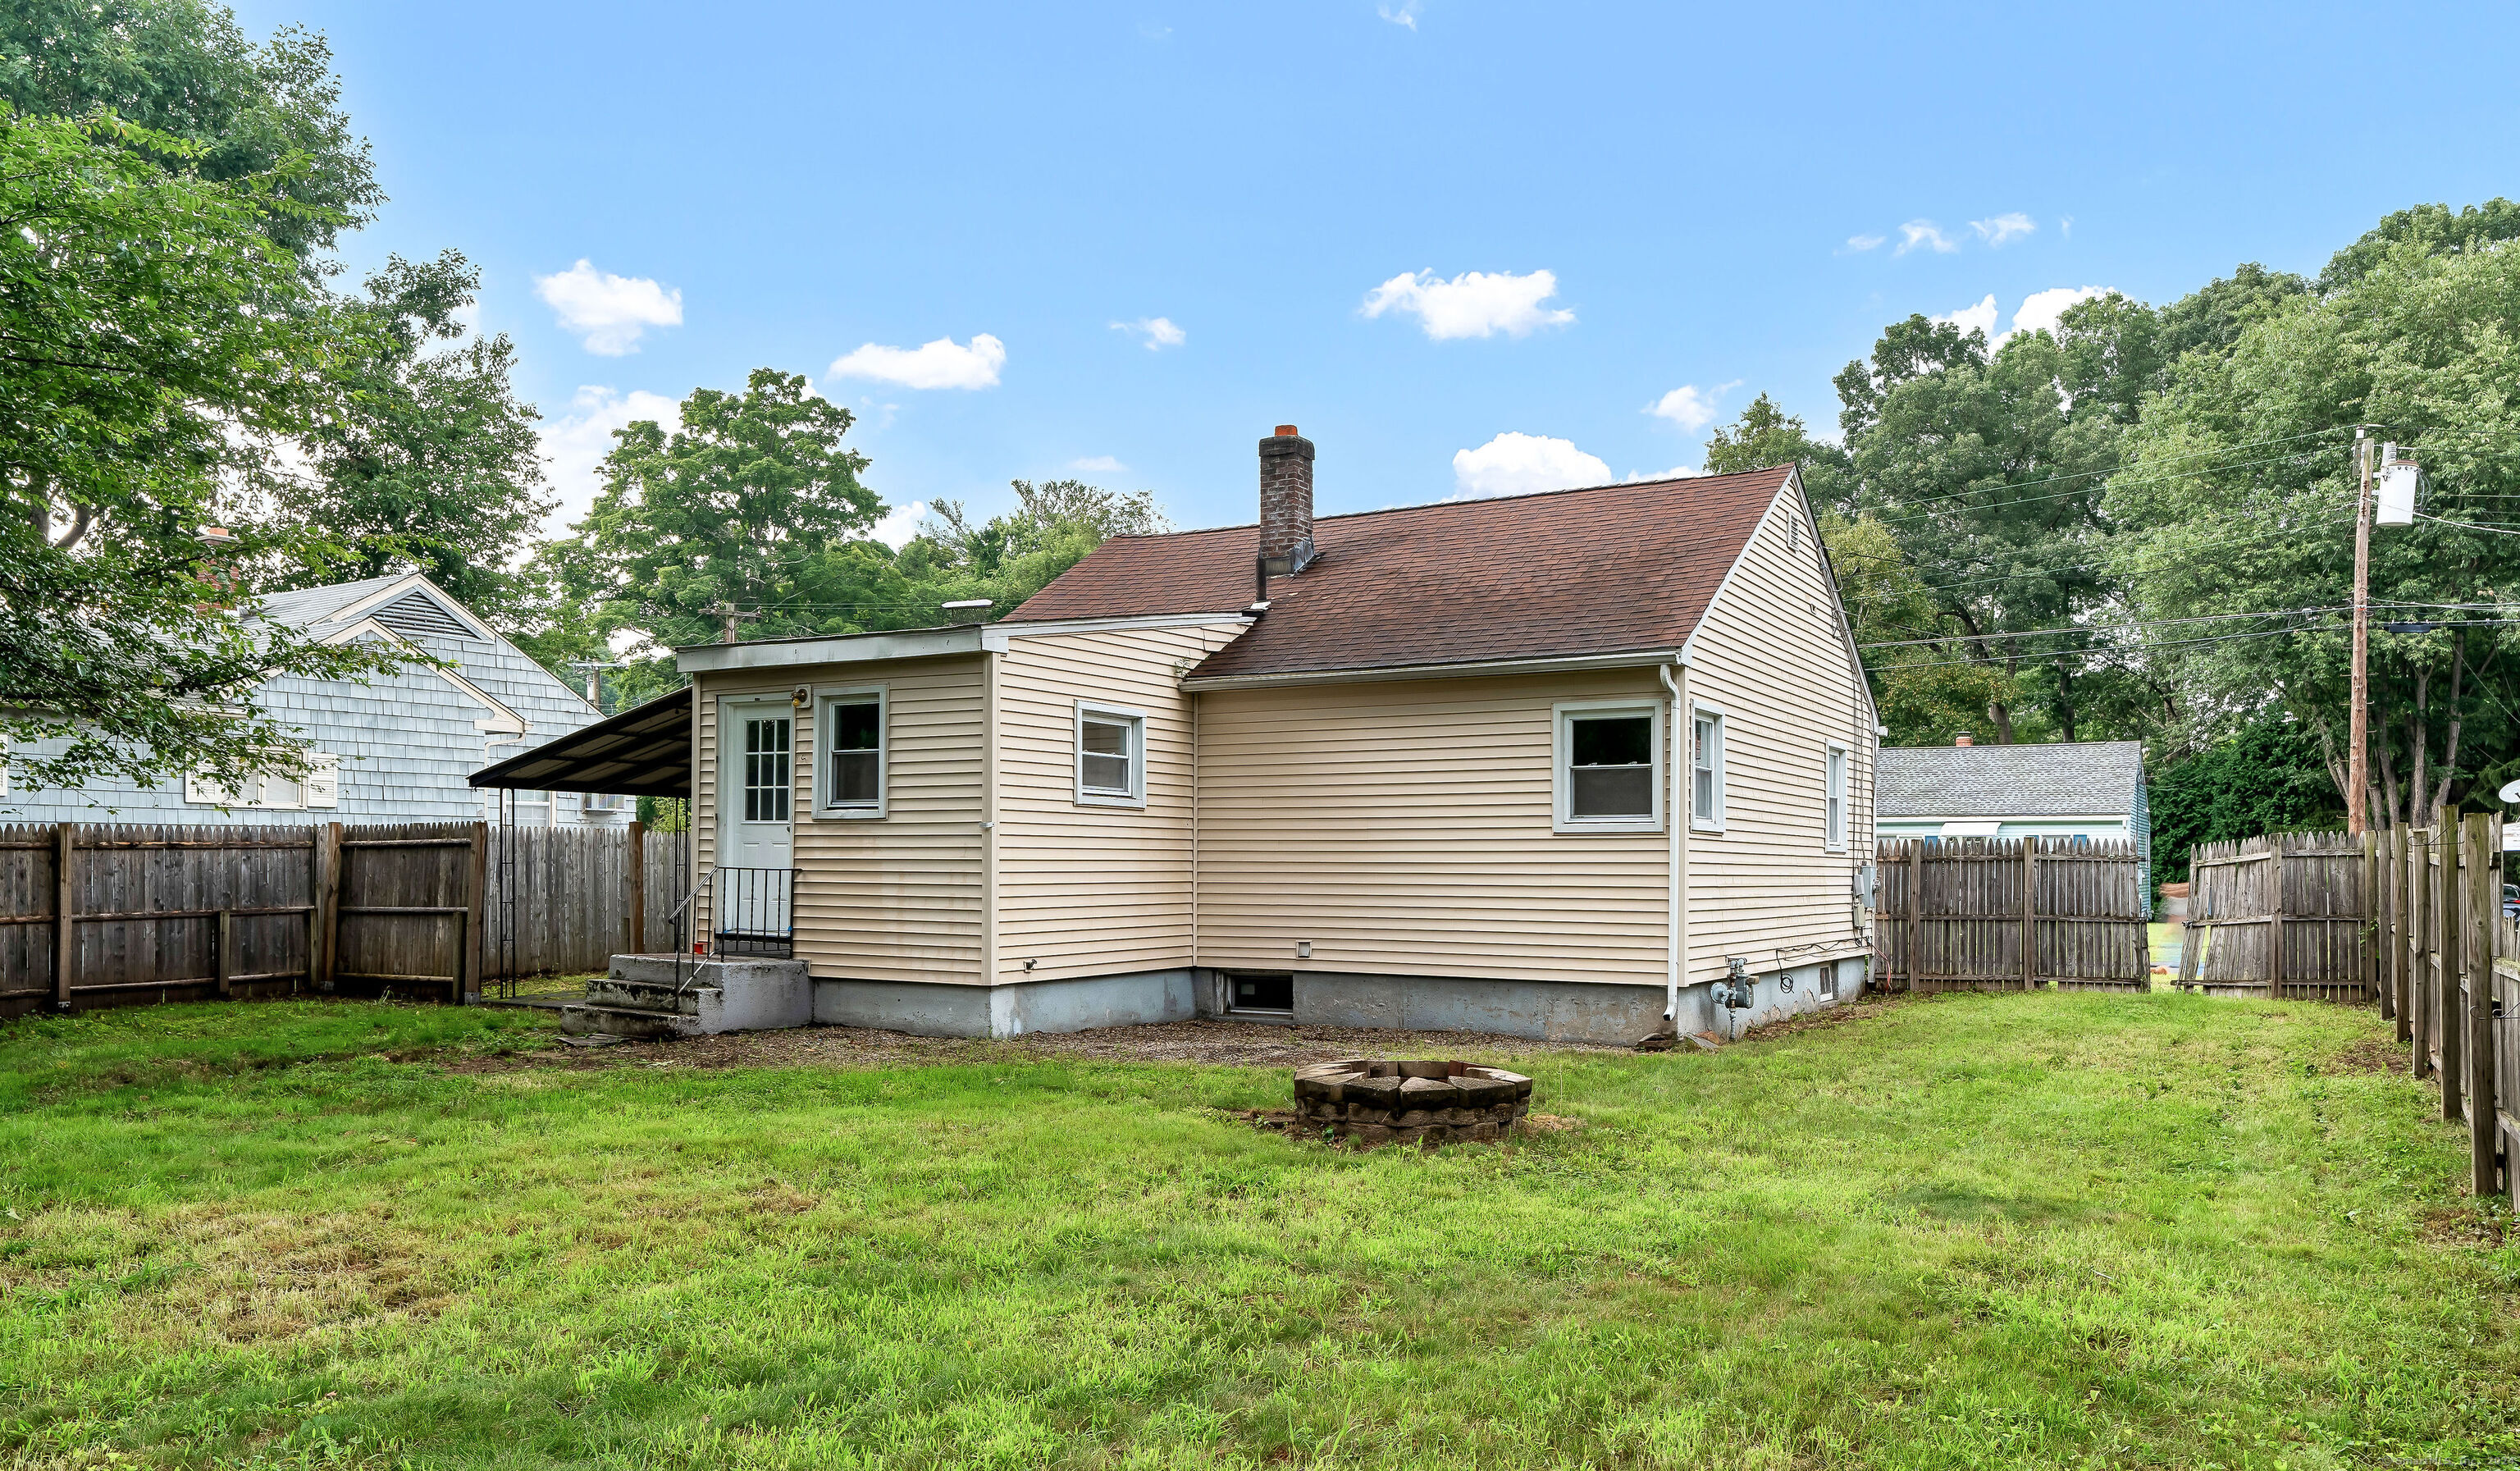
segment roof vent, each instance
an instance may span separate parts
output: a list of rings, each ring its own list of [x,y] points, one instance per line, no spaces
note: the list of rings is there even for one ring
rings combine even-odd
[[[976,624],[985,622],[989,611],[994,605],[994,601],[987,599],[946,601],[940,604],[949,624]]]
[[[371,615],[380,625],[408,636],[472,639],[472,631],[425,592],[415,589]]]

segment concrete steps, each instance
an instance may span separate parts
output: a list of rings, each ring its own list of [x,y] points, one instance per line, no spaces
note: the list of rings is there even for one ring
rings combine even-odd
[[[805,961],[781,959],[688,958],[666,955],[622,955],[613,957],[608,976],[590,983],[585,1001],[562,1008],[562,1031],[582,1035],[599,1033],[628,1038],[671,1038],[734,1031],[776,1029],[808,1025],[812,1019],[812,988]]]

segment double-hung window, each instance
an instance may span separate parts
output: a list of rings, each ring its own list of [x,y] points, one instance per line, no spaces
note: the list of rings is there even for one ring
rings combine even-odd
[[[1824,847],[1831,852],[1844,852],[1848,843],[1848,782],[1849,757],[1846,747],[1831,744],[1826,747],[1824,761],[1824,801],[1823,829]]]
[[[822,750],[818,805],[824,815],[840,818],[876,818],[883,816],[886,802],[885,691],[877,689],[827,694],[823,698],[819,733]]]
[[[1580,702],[1555,705],[1555,829],[1561,832],[1635,832],[1659,830],[1662,818],[1662,719],[1659,705],[1619,702]]]
[[[1145,717],[1142,712],[1078,702],[1075,719],[1075,776],[1078,804],[1136,807],[1145,805]]]
[[[1724,760],[1724,716],[1720,711],[1701,706],[1691,710],[1690,770],[1690,823],[1693,829],[1719,831],[1723,829],[1725,798]]]

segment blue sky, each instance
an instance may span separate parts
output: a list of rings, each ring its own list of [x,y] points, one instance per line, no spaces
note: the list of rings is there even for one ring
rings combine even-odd
[[[2164,302],[2248,259],[2309,273],[2391,208],[2520,193],[2520,135],[2509,107],[2520,26],[2510,7],[1677,7],[1380,0],[1271,5],[570,5],[248,0],[236,8],[251,32],[293,22],[326,31],[391,203],[345,250],[352,270],[456,245],[485,269],[480,324],[515,336],[562,493],[581,505],[608,426],[766,365],[803,374],[856,413],[871,484],[896,508],[951,497],[996,511],[1016,475],[1149,489],[1185,527],[1251,519],[1257,438],[1291,421],[1319,445],[1318,500],[1326,513],[1696,466],[1705,430],[1764,389],[1820,428],[1835,425],[1830,377],[1895,318],[1992,305],[1999,332],[2038,293],[2106,287]]]

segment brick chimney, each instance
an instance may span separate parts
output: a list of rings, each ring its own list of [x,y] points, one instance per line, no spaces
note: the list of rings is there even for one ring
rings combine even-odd
[[[1973,745],[1973,736],[1969,733],[1960,733],[1956,736],[1955,745],[1960,747],[1968,747]]]
[[[1300,436],[1294,424],[1280,424],[1273,435],[1259,441],[1260,484],[1260,553],[1269,575],[1286,575],[1300,570],[1315,558],[1313,536],[1313,479],[1314,444]]]

